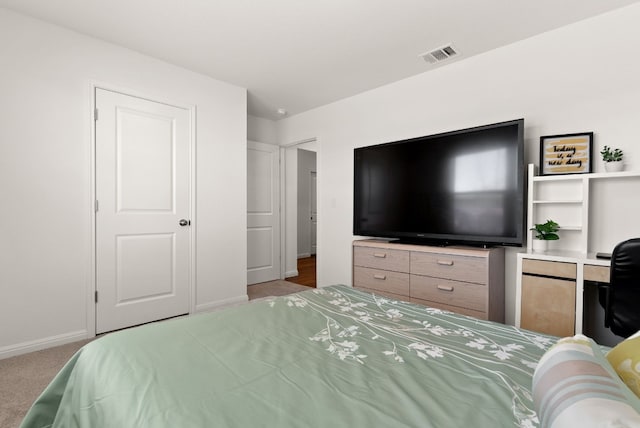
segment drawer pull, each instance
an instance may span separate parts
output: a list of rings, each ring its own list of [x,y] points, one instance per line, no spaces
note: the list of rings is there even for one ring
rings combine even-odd
[[[454,291],[454,287],[453,286],[437,285],[437,287],[438,289],[443,291],[452,292]]]
[[[451,260],[437,260],[437,263],[438,265],[453,266],[454,262]]]
[[[386,280],[386,275],[379,274],[375,274],[372,276],[376,279],[382,280]]]
[[[386,253],[374,253],[373,256],[377,258],[386,258]]]

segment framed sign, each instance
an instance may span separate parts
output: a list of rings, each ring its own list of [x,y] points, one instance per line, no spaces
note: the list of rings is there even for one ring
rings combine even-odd
[[[592,163],[593,141],[593,132],[586,132],[584,133],[544,136],[540,137],[540,175],[546,175],[567,174],[588,173],[593,172]]]

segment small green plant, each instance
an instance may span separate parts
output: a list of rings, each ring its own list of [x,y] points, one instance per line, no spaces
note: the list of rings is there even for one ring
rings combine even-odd
[[[622,150],[618,148],[612,150],[609,146],[605,145],[601,152],[602,158],[604,162],[615,162],[622,161],[624,154]]]
[[[535,238],[542,240],[558,240],[559,238],[557,233],[559,229],[559,224],[551,220],[547,220],[545,223],[537,224],[531,229],[536,232]]]

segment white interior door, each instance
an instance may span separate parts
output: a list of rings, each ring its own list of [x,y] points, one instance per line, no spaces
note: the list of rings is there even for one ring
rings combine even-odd
[[[317,251],[317,174],[314,170],[310,174],[310,241],[310,252],[313,256]]]
[[[247,285],[280,279],[280,197],[279,146],[249,141],[247,149]]]
[[[101,89],[96,89],[96,225],[96,334],[182,314],[189,313],[190,281],[190,110]]]

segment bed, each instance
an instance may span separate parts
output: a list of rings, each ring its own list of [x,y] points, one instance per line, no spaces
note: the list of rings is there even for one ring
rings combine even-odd
[[[345,427],[538,427],[538,420],[533,404],[531,382],[536,363],[557,338],[366,293],[344,286],[333,286],[265,300],[213,312],[134,328],[110,334],[88,344],[75,354],[36,401],[23,421],[22,428],[45,427]]]

